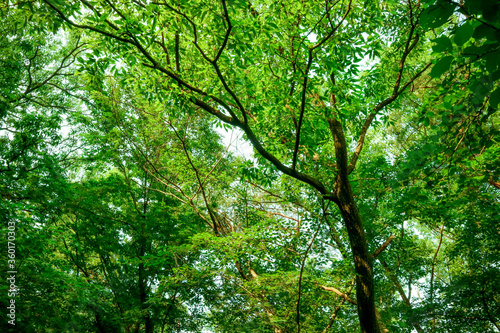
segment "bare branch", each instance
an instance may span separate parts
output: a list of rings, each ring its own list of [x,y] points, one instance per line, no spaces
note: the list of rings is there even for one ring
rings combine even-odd
[[[351,304],[356,305],[357,305],[357,301],[353,299],[351,299],[348,295],[333,287],[328,287],[323,285],[319,285],[320,288],[327,291],[333,292],[344,299],[346,301]]]
[[[210,218],[212,222],[213,229],[216,235],[219,235],[219,231],[217,225],[218,222],[208,202],[206,194],[205,189],[201,180],[198,169],[194,164],[192,160],[186,145],[185,139],[181,137],[175,127],[169,122],[169,126],[173,129],[174,133],[181,143],[184,152],[191,167],[194,172],[199,185],[206,208],[209,214]]]
[[[332,316],[331,316],[328,324],[322,332],[323,333],[327,333],[328,330],[332,327],[333,323],[336,318],[338,313],[342,306],[346,301],[345,297],[344,299],[343,297],[342,300],[340,304],[335,308],[333,313]],[[351,286],[346,294],[349,294],[352,290],[355,284],[353,279]]]
[[[373,258],[375,258],[383,252],[396,237],[397,236],[392,235],[378,248],[377,248],[373,254]]]

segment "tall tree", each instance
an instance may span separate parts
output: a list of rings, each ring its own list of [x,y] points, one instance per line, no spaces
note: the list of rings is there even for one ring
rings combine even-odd
[[[12,258],[10,262],[2,261],[2,271],[17,271],[15,286],[17,293],[8,292],[10,286],[2,284],[2,307],[6,308],[11,300],[16,304],[16,326],[3,320],[2,331],[28,332],[42,329],[48,321],[55,330],[66,330],[68,322],[83,322],[83,316],[73,315],[65,308],[58,305],[67,303],[74,294],[67,293],[66,282],[75,281],[67,276],[57,263],[59,250],[53,241],[57,232],[52,223],[61,213],[57,199],[65,185],[65,170],[73,161],[76,142],[61,131],[66,113],[79,105],[72,97],[77,93],[77,84],[72,78],[72,66],[80,52],[86,47],[76,36],[68,35],[64,44],[59,35],[53,33],[39,23],[44,17],[43,13],[34,13],[28,8],[20,8],[8,2],[1,2],[0,9],[0,218],[2,225],[2,248],[6,250],[9,239]],[[35,320],[29,321],[30,313]]]
[[[120,4],[104,4],[78,3],[88,8],[90,14],[72,21],[69,17],[75,13],[71,7],[63,7],[44,1],[71,26],[95,31],[114,40],[110,45],[117,51],[125,52],[132,47],[140,52],[143,64],[161,72],[174,81],[178,88],[171,88],[188,94],[192,103],[217,117],[224,122],[242,129],[258,153],[280,171],[310,185],[328,200],[335,202],[341,211],[348,234],[357,276],[357,304],[362,332],[379,332],[375,312],[372,256],[369,251],[362,220],[352,192],[349,176],[355,168],[367,131],[376,115],[407,89],[431,64],[416,66],[409,70],[405,64],[408,57],[417,45],[419,39],[416,6],[410,2],[401,9],[399,4],[392,4],[394,12],[405,10],[408,14],[395,31],[376,4],[362,4],[354,2],[288,4],[280,3],[256,6],[239,3],[178,4],[158,3],[125,7]],[[362,44],[364,34],[378,41],[389,32],[394,34],[394,43],[401,43],[401,48],[396,57],[395,75],[388,75],[381,88],[384,93],[362,104],[360,95],[349,96],[355,88],[351,83],[357,77],[356,59],[375,52],[380,44],[374,43],[366,50]],[[307,155],[315,151],[334,161],[333,173],[324,178],[310,171]],[[349,159],[346,135],[348,122],[364,116],[365,120],[361,127],[354,127],[349,135],[359,142]],[[266,140],[259,137],[259,133],[268,133],[273,145],[266,144]],[[327,142],[334,151],[324,151],[321,142]],[[291,115],[284,122],[281,114],[287,108]],[[150,25],[142,26],[137,23],[149,19]],[[346,48],[335,48],[341,43],[350,43]],[[351,100],[361,104],[354,108]]]
[[[498,164],[493,157],[498,150],[498,51],[498,5],[494,1],[457,3],[450,1],[270,1],[262,2],[224,1],[128,2],[43,0],[34,4],[40,12],[57,14],[44,19],[56,28],[62,21],[72,31],[86,31],[98,40],[93,52],[88,54],[88,71],[100,66],[100,71],[118,76],[124,71],[137,73],[137,79],[122,82],[135,85],[144,98],[167,105],[172,111],[168,118],[150,116],[173,130],[174,137],[163,137],[161,127],[151,136],[183,153],[183,170],[190,170],[179,186],[143,145],[133,119],[143,119],[146,113],[131,113],[127,136],[143,157],[148,174],[170,189],[166,195],[183,195],[189,205],[208,224],[218,239],[238,239],[231,227],[238,225],[218,216],[216,196],[206,195],[201,174],[214,175],[194,160],[214,162],[189,142],[189,132],[178,125],[186,123],[190,111],[199,117],[197,133],[208,133],[201,112],[216,118],[218,124],[241,129],[257,154],[257,169],[249,165],[242,170],[247,179],[266,180],[258,185],[264,192],[287,198],[283,210],[305,200],[311,223],[307,229],[312,239],[298,247],[299,274],[291,274],[297,278],[295,321],[292,326],[290,311],[276,312],[277,307],[291,308],[290,292],[273,299],[271,291],[262,290],[258,269],[270,274],[274,267],[257,264],[240,265],[242,260],[254,260],[241,243],[233,246],[212,239],[204,245],[231,259],[218,266],[222,270],[232,263],[243,280],[238,284],[247,289],[247,301],[260,302],[274,332],[309,329],[314,317],[301,304],[315,287],[339,296],[343,303],[356,306],[361,332],[377,332],[389,330],[441,330],[464,308],[476,309],[474,329],[498,327],[498,309],[490,304],[498,298],[493,284],[460,286],[474,278],[484,281],[498,270],[494,213],[498,200]],[[306,266],[307,256],[336,259],[337,252],[313,249],[328,236],[341,256],[352,258],[357,298],[350,298],[348,281],[338,281],[346,286],[344,291],[321,282],[324,268],[313,278],[314,265]],[[455,287],[482,297],[464,298],[450,311],[438,302],[448,299]],[[468,273],[450,269],[439,261],[444,252],[453,263],[469,267]],[[483,225],[477,242],[466,242],[466,231],[475,230],[478,217]],[[424,285],[426,292],[421,303],[413,301],[412,286]],[[481,209],[460,213],[468,200],[474,200]],[[484,250],[459,253],[461,243]],[[340,308],[327,306],[334,311],[325,330],[331,328]],[[278,266],[289,267],[297,264],[297,259],[280,261]],[[476,268],[488,260],[493,264],[480,273]],[[222,322],[215,306],[212,311],[214,321]],[[194,196],[183,190],[194,182]],[[334,218],[341,216],[344,235]],[[272,184],[282,188],[276,193],[266,186]],[[396,326],[391,319],[400,316]],[[301,191],[292,195],[293,186]],[[160,152],[162,143],[154,142]]]

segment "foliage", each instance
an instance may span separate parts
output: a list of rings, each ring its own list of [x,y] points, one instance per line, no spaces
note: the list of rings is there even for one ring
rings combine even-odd
[[[498,194],[499,190],[499,88],[500,16],[497,1],[249,1],[127,1],[41,0],[2,5],[3,24],[0,36],[0,114],[2,125],[0,180],[3,224],[16,220],[20,295],[17,331],[118,332],[409,332],[500,331]],[[222,143],[229,131],[238,131],[254,149],[243,156]]]

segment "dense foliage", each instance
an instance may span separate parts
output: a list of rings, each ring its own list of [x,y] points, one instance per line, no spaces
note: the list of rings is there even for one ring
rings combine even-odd
[[[495,0],[321,1],[213,1],[5,0],[0,2],[0,217],[2,221],[2,250],[15,248],[15,268],[7,256],[0,266],[3,272],[16,271],[14,296],[10,284],[2,284],[0,303],[5,310],[15,301],[15,320],[4,315],[1,331],[24,332],[479,332],[500,331],[500,159],[500,4]],[[235,139],[252,147],[242,152],[234,148]]]

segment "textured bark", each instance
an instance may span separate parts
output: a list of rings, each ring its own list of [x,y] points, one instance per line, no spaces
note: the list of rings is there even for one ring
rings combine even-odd
[[[496,181],[495,182],[491,176],[488,180],[489,183],[495,187],[499,189],[500,189],[500,182]]]
[[[342,127],[339,121],[334,117],[328,120],[331,132],[335,142],[335,152],[338,171],[335,182],[335,197],[334,201],[338,206],[341,212],[348,235],[356,272],[356,295],[358,314],[362,333],[380,333],[377,321],[375,302],[373,275],[373,257],[368,251],[367,242],[361,217],[356,203],[354,197],[348,176],[349,172],[348,166],[347,147]]]
[[[379,330],[376,317],[374,288],[373,277],[373,260],[368,251],[366,238],[361,218],[351,190],[350,184],[346,183],[341,193],[338,204],[341,211],[348,234],[357,276],[356,277],[356,296],[358,312],[362,333],[379,333]]]

